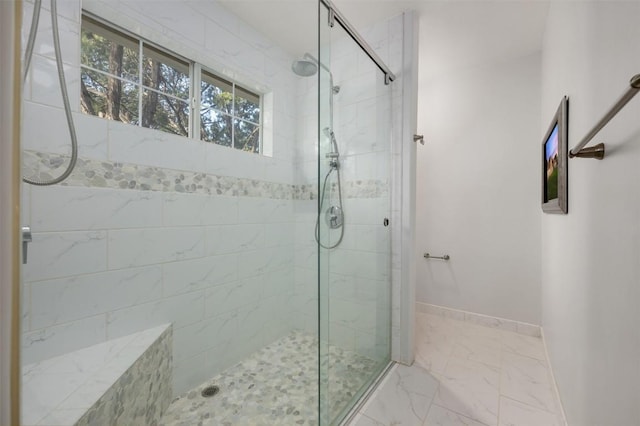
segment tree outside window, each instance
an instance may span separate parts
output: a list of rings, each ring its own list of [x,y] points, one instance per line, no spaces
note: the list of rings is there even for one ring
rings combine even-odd
[[[81,108],[84,113],[188,137],[196,137],[193,128],[199,126],[201,140],[254,153],[260,153],[261,127],[261,96],[254,93],[208,71],[194,72],[200,69],[190,62],[134,37],[123,33],[87,16],[83,16],[81,39]],[[193,106],[196,112],[199,108],[200,123],[190,122],[191,102],[195,87],[200,87],[200,106]]]

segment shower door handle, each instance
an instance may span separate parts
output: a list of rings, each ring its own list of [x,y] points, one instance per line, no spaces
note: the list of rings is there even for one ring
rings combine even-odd
[[[31,230],[29,226],[23,226],[22,229],[22,263],[25,264],[27,263],[27,254],[28,244],[33,241]]]

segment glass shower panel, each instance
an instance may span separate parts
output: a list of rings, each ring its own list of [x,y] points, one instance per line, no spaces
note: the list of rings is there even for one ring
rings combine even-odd
[[[57,410],[93,424],[162,424],[269,425],[318,424],[318,247],[316,242],[317,182],[318,96],[318,57],[317,3],[312,1],[284,2],[168,1],[110,0],[65,0],[58,11],[62,56],[78,138],[78,161],[71,177],[59,186],[22,186],[23,224],[32,229],[28,263],[22,268],[22,425],[58,424]],[[26,177],[45,179],[60,175],[68,162],[69,136],[57,82],[49,2],[44,2],[31,65],[25,86],[22,141],[23,170]],[[24,2],[23,37],[27,40],[35,2]],[[136,375],[121,375],[111,361],[117,353],[118,365]],[[292,68],[298,61],[307,71]]]
[[[322,211],[330,200],[331,187],[335,179],[332,175],[337,174],[337,169],[330,167],[326,159],[326,153],[330,151],[330,141],[325,134],[324,129],[330,129],[332,125],[333,79],[330,69],[331,41],[330,33],[331,29],[327,24],[329,17],[329,10],[320,6],[318,18],[319,37],[318,58],[319,65],[318,80],[317,163],[317,195],[315,235],[318,253],[317,261],[318,283],[318,380],[319,400],[318,412],[320,425],[328,425],[332,418],[332,402],[329,396],[329,348],[329,286],[330,268],[329,247],[330,230],[322,215]]]
[[[384,83],[384,76],[377,66],[337,22],[332,29],[320,16],[320,62],[327,66],[320,79],[319,173],[318,180],[319,206],[320,284],[319,289],[320,311],[320,372],[321,424],[338,424],[390,361],[391,308],[390,295],[390,204],[389,171],[391,140],[390,130],[391,100],[391,86]]]

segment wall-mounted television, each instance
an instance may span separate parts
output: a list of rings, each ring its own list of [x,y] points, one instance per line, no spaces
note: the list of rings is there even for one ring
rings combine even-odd
[[[568,194],[567,190],[568,176],[567,172],[568,166],[567,135],[568,137],[568,98],[564,96],[551,122],[549,127],[542,140],[542,208],[543,212],[549,213],[568,214]]]

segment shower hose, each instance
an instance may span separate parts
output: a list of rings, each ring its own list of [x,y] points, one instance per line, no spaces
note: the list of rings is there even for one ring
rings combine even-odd
[[[76,165],[77,157],[77,137],[70,106],[63,66],[60,44],[57,14],[57,4],[56,0],[51,0],[51,4],[50,8],[52,27],[54,49],[57,69],[65,114],[71,140],[71,156],[70,161],[65,171],[59,176],[50,180],[42,180],[23,177],[24,182],[32,185],[45,186],[57,184],[65,180],[71,173]],[[26,80],[32,58],[39,20],[41,5],[42,0],[35,0],[31,25],[23,62],[24,68],[22,79],[23,85]]]

